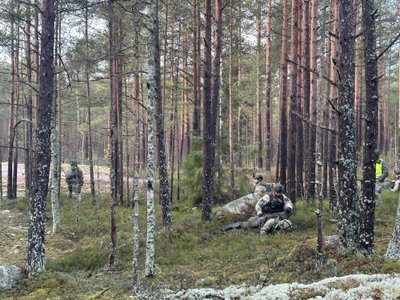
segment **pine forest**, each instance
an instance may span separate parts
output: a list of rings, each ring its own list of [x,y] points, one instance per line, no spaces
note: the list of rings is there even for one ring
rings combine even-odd
[[[0,13],[0,299],[397,299],[400,295],[400,3],[396,0],[185,0],[76,0],[1,0]]]

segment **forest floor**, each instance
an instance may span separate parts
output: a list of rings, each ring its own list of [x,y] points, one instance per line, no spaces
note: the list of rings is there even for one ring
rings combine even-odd
[[[231,220],[201,222],[201,210],[174,203],[172,229],[162,229],[161,210],[156,200],[157,232],[155,238],[156,255],[154,276],[148,279],[144,275],[146,236],[146,206],[145,187],[141,186],[140,194],[140,244],[138,278],[138,290],[141,294],[135,299],[276,299],[280,295],[280,299],[400,299],[400,263],[384,261],[384,255],[393,230],[398,195],[388,191],[383,193],[384,203],[376,208],[375,254],[368,258],[353,254],[340,253],[337,248],[326,245],[323,252],[324,264],[316,269],[315,206],[298,200],[292,219],[294,227],[293,231],[260,237],[256,229],[223,234],[220,227]],[[83,195],[82,202],[78,203],[75,196],[72,200],[65,197],[65,186],[60,198],[62,231],[56,234],[52,233],[51,203],[47,204],[46,251],[46,271],[32,279],[22,278],[14,288],[0,294],[0,299],[132,299],[132,231],[133,215],[132,208],[121,205],[117,207],[118,259],[116,266],[108,267],[109,245],[109,199],[106,185],[102,185],[103,191],[98,194],[97,205],[92,206],[89,192]],[[15,200],[3,200],[0,204],[0,264],[12,264],[24,267],[26,254],[29,208],[27,198],[19,197]],[[324,203],[324,236],[335,235],[337,225],[331,220],[335,217]],[[360,291],[360,287],[370,287],[368,291]],[[351,274],[367,274],[366,278]],[[384,288],[384,281],[393,289]],[[391,290],[390,297],[384,294]]]

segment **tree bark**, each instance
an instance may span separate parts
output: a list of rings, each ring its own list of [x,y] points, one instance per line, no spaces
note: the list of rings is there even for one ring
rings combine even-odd
[[[257,157],[257,165],[259,169],[263,169],[263,164],[262,151],[263,147],[262,126],[262,109],[261,86],[261,29],[261,5],[260,1],[257,1],[256,23],[257,41],[256,52],[257,62],[256,73],[257,71],[256,82],[256,87],[257,109],[257,121],[255,129],[257,133],[257,150],[258,148]]]
[[[234,58],[233,51],[233,15],[232,0],[230,0],[229,13],[229,71],[228,86],[229,108],[229,158],[230,180],[230,188],[229,192],[230,196],[230,199],[232,202],[235,198],[234,186],[235,182],[234,177],[235,173],[234,154],[234,139],[233,132],[234,128],[233,119],[234,114],[233,109],[233,58]],[[240,124],[240,118],[239,121]]]
[[[357,191],[357,163],[355,133],[354,102],[355,56],[355,28],[356,12],[353,1],[339,1],[339,8],[340,21],[339,30],[339,43],[341,50],[340,52],[338,74],[339,83],[338,121],[341,126],[338,126],[339,146],[339,159],[338,163],[339,189],[338,205],[340,218],[338,222],[338,227],[339,243],[340,247],[346,250],[355,250],[358,236],[358,214]]]
[[[54,35],[54,24],[55,16],[53,0],[44,0],[42,10],[41,54],[40,77],[37,128],[37,139],[35,147],[34,174],[34,185],[33,194],[30,200],[30,218],[28,234],[27,272],[30,277],[45,270],[45,246],[46,204],[46,198],[48,191],[50,156],[50,132],[51,110],[53,98],[54,80],[53,57]]]
[[[110,248],[109,265],[112,266],[116,263],[117,257],[117,243],[116,220],[116,213],[115,208],[117,200],[118,182],[118,174],[117,170],[118,162],[117,156],[118,152],[117,114],[116,111],[118,107],[115,90],[117,89],[115,78],[115,53],[114,36],[115,32],[113,4],[115,0],[108,0],[108,15],[109,37],[109,61],[110,83],[110,116],[109,125],[110,135],[109,139],[110,147]]]
[[[159,167],[159,175],[160,187],[159,196],[162,204],[163,222],[163,227],[168,227],[172,225],[171,210],[171,194],[168,179],[167,162],[164,138],[164,119],[161,92],[160,60],[159,41],[159,32],[158,9],[158,0],[152,0],[151,5],[151,27],[150,31],[151,35],[151,39],[149,55],[150,55],[149,62],[154,63],[154,66],[149,66],[154,77],[150,80],[154,81],[155,87],[151,86],[154,90],[155,119],[156,123],[157,139],[157,155]],[[174,152],[169,154],[173,156]],[[150,73],[149,75],[149,81],[150,79]]]
[[[265,165],[267,173],[271,172],[272,160],[272,124],[272,104],[271,95],[272,85],[271,58],[271,51],[272,45],[271,30],[272,14],[271,10],[272,8],[271,4],[271,0],[266,0],[266,27],[265,31],[266,39],[266,44],[265,48],[266,54],[266,63],[265,61],[266,70],[266,118],[265,122],[266,126],[266,154]]]
[[[25,125],[25,146],[27,149],[25,153],[25,194],[28,199],[31,195],[32,187],[31,189],[32,181],[32,165],[33,153],[32,149],[33,141],[33,96],[32,89],[29,89],[28,94],[26,97],[26,112],[28,120]],[[33,82],[32,77],[33,64],[32,61],[32,41],[31,36],[32,34],[31,29],[32,17],[32,13],[31,6],[27,5],[25,9],[26,18],[25,29],[25,47],[26,81],[28,85],[32,85]]]
[[[213,108],[211,91],[212,85],[212,68],[211,47],[212,49],[211,40],[211,21],[212,17],[211,8],[211,0],[205,0],[205,21],[204,26],[205,30],[204,43],[204,70],[203,93],[203,197],[202,220],[210,220],[211,216],[213,201],[213,144],[213,131],[212,127],[213,123],[212,119],[213,117],[212,106]]]
[[[51,196],[52,211],[53,223],[52,229],[53,233],[61,232],[60,204],[59,199],[60,183],[58,170],[59,170],[58,130],[57,129],[57,117],[60,112],[58,106],[57,108],[58,101],[55,99],[52,106],[51,127],[50,139],[51,141],[51,190],[50,188]],[[58,42],[60,37],[59,34],[61,31],[57,29],[61,26],[61,13],[56,19],[55,54],[55,66],[58,66],[58,59],[59,51]],[[60,79],[57,73],[54,78],[56,83],[55,85],[56,89],[55,94],[57,98],[61,95],[59,92],[59,86],[58,84]]]
[[[133,295],[136,295],[138,291],[138,271],[139,261],[138,263],[139,257],[139,232],[140,234],[139,227],[139,176],[137,171],[135,171],[133,181],[133,195],[134,193],[133,202],[133,249],[132,272],[132,277]]]
[[[288,154],[288,167],[287,190],[287,195],[292,201],[296,201],[296,132],[297,118],[295,115],[297,108],[297,91],[298,69],[297,65],[298,45],[298,19],[298,0],[292,0],[292,10],[291,17],[292,21],[291,36],[291,45],[290,58],[292,62],[290,66],[291,87],[289,115],[289,123]]]
[[[365,109],[365,129],[363,165],[362,193],[360,217],[360,229],[358,249],[362,252],[368,254],[372,253],[374,249],[374,233],[375,195],[375,179],[376,181],[374,153],[377,146],[377,132],[378,126],[377,122],[378,106],[378,69],[376,55],[376,45],[375,8],[373,0],[362,0],[363,14],[364,49],[365,71],[366,102]]]
[[[329,132],[329,136],[328,159],[329,199],[331,207],[336,208],[337,204],[337,195],[335,187],[337,184],[337,178],[335,177],[337,166],[337,138],[336,133]],[[337,102],[338,92],[337,87],[333,85],[330,85],[330,89],[329,100],[331,104],[330,106],[329,121],[329,127],[333,129],[337,129],[337,111],[336,111],[338,100]],[[331,37],[331,50],[330,79],[333,83],[337,81],[337,72],[338,50],[338,42],[337,37]],[[338,35],[339,19],[339,0],[334,0],[331,2],[331,6],[333,21],[332,33],[337,36]]]
[[[309,126],[309,133],[308,156],[307,163],[308,167],[307,178],[307,197],[306,195],[307,202],[314,202],[315,197],[316,177],[316,161],[321,159],[321,153],[317,153],[316,147],[317,135],[317,128],[314,126]],[[311,14],[310,47],[310,70],[317,70],[317,34],[318,0],[311,0]],[[316,124],[320,121],[318,117],[320,109],[318,109],[318,85],[317,76],[314,72],[310,72],[310,107],[309,111],[311,115],[311,123]],[[319,182],[319,189],[322,190],[322,182]],[[320,68],[320,73],[322,73],[322,68]],[[320,148],[323,145],[319,144]]]
[[[199,22],[199,9],[198,5],[197,0],[193,0],[193,16],[192,14],[193,20],[193,101],[194,105],[193,112],[193,136],[200,136],[200,112],[201,108],[200,91],[200,77],[199,50],[200,45],[199,44],[200,37]]]
[[[287,153],[287,63],[286,59],[287,51],[287,43],[286,39],[287,31],[287,0],[283,0],[282,3],[282,35],[281,33],[282,41],[281,55],[280,66],[281,69],[280,74],[280,136],[280,148],[279,157],[280,161],[279,170],[279,180],[281,184],[286,185]]]
[[[91,105],[90,82],[89,58],[89,50],[88,27],[88,8],[86,5],[85,10],[85,49],[86,53],[85,70],[86,94],[86,98],[88,107],[87,115],[88,119],[88,155],[89,163],[90,181],[91,201],[92,205],[96,205],[96,197],[94,176],[93,155],[92,129]],[[88,0],[86,0],[86,4],[88,5]]]
[[[158,51],[158,0],[151,0],[150,11],[150,40],[149,47],[148,70],[148,80],[147,84],[148,90],[147,120],[148,138],[147,172],[147,224],[146,247],[145,277],[151,277],[154,275],[155,255],[155,245],[154,243],[155,227],[154,187],[153,189],[154,179],[154,123],[155,119],[154,114],[154,103],[160,100],[158,97],[159,90],[156,90],[159,86],[156,81],[159,80],[159,71],[157,59],[159,59]]]

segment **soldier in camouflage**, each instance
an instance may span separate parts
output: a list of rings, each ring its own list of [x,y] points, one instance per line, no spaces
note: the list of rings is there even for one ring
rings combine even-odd
[[[255,207],[258,217],[266,216],[264,225],[260,228],[260,234],[265,235],[265,234],[274,232],[276,230],[286,230],[292,228],[292,223],[288,219],[291,214],[293,209],[293,205],[291,201],[287,196],[283,194],[284,187],[279,183],[274,186],[273,193],[268,193],[258,201]]]
[[[254,173],[253,176],[253,194],[261,196],[265,194],[266,193],[270,192],[270,190],[269,186],[268,186],[262,182],[263,180],[263,176],[259,173]]]
[[[67,170],[66,175],[66,182],[68,186],[68,196],[66,197],[71,198],[72,196],[72,191],[76,192],[78,196],[78,199],[80,199],[81,193],[81,189],[83,185],[84,182],[83,177],[83,173],[81,169],[79,167],[76,161],[71,161],[70,164],[70,168]]]
[[[252,217],[246,222],[238,222],[223,226],[223,231],[226,232],[236,229],[256,228],[260,228],[260,234],[263,235],[279,230],[287,230],[292,228],[292,223],[288,219],[292,212],[293,205],[289,198],[283,194],[284,187],[279,183],[275,185],[272,193],[265,194],[256,204],[255,208],[257,215]]]

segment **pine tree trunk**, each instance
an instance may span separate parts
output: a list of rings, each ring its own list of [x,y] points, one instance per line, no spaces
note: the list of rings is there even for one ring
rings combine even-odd
[[[35,147],[34,174],[34,184],[33,195],[30,200],[30,218],[28,234],[28,243],[27,264],[26,268],[29,276],[32,276],[45,270],[45,248],[46,202],[46,198],[48,191],[49,172],[50,160],[50,130],[51,112],[54,83],[53,55],[54,33],[54,24],[55,16],[53,0],[44,0],[42,9],[43,11],[41,42],[41,54],[40,77],[37,128],[37,139]]]
[[[193,0],[193,16],[192,14],[193,20],[193,101],[194,105],[193,110],[193,136],[200,136],[200,113],[201,107],[200,92],[199,94],[200,88],[200,72],[199,59],[200,61],[199,54],[199,46],[200,48],[199,42],[200,38],[199,21],[199,9],[198,5],[197,0]]]
[[[233,111],[233,100],[234,102],[233,95],[233,13],[232,5],[229,6],[229,72],[228,85],[229,107],[229,153],[230,184],[229,186],[230,188],[229,193],[231,202],[235,199],[234,184],[235,186],[234,173],[235,175],[234,154],[234,139],[233,132],[234,128],[233,119],[234,112]],[[232,0],[230,0],[230,4],[232,4]],[[239,121],[240,124],[240,118]]]
[[[88,120],[88,151],[89,165],[90,181],[91,201],[92,205],[96,205],[96,199],[95,184],[94,177],[93,154],[92,130],[91,113],[91,105],[90,84],[89,61],[89,51],[88,28],[88,8],[86,5],[85,12],[85,45],[86,55],[85,70],[86,92],[86,97],[88,108],[87,114]],[[88,0],[86,2],[88,5]]]
[[[297,69],[298,74],[297,87],[296,114],[303,116],[306,114],[303,112],[304,102],[304,90],[305,78],[304,80],[305,72],[304,68],[303,47],[303,37],[304,27],[303,6],[302,1],[298,1],[298,6],[298,36],[297,61]],[[296,198],[303,198],[304,194],[304,182],[303,178],[304,174],[304,140],[306,137],[304,130],[303,121],[302,119],[296,116],[296,175]]]
[[[337,184],[335,174],[337,167],[336,160],[337,162],[337,137],[336,133],[330,132],[329,135],[328,161],[329,192],[330,206],[336,208],[337,204],[337,196],[335,187]],[[330,85],[330,92],[329,97],[330,103],[329,126],[332,129],[336,129],[338,125],[337,122],[337,100],[338,94],[337,87],[333,85]],[[337,72],[338,50],[338,41],[336,37],[331,37],[331,49],[330,80],[336,83],[337,79]],[[333,26],[332,31],[337,37],[339,22],[339,0],[334,0],[331,2],[331,6],[333,21]]]
[[[287,31],[287,0],[282,0],[283,9],[282,7],[283,14],[282,19],[282,32],[281,36],[282,40],[281,56],[280,65],[281,70],[280,73],[280,134],[280,146],[279,157],[280,161],[279,170],[279,180],[281,184],[286,185],[287,153],[287,133],[288,135],[287,126],[287,64],[286,60],[287,50],[287,43],[286,39]]]
[[[272,107],[271,92],[272,88],[271,55],[272,42],[271,33],[272,12],[271,11],[271,0],[266,0],[266,29],[265,33],[266,37],[266,47],[265,45],[266,53],[266,64],[265,62],[266,70],[266,131],[266,170],[268,174],[271,171],[272,161]]]
[[[161,92],[160,60],[159,45],[159,33],[158,10],[158,0],[152,0],[151,19],[151,39],[149,56],[153,56],[149,60],[149,64],[154,62],[154,66],[149,66],[152,72],[152,76],[154,76],[154,95],[155,115],[157,138],[157,155],[159,167],[159,174],[160,188],[159,195],[162,206],[163,220],[163,226],[168,227],[172,225],[171,210],[171,194],[168,179],[167,162],[164,138],[164,119]],[[148,124],[148,129],[150,125]],[[150,80],[150,73],[149,78]]]
[[[257,73],[256,79],[257,115],[257,121],[255,129],[257,133],[257,150],[258,148],[257,157],[257,165],[259,169],[263,169],[263,164],[262,151],[263,147],[262,126],[262,112],[261,83],[261,26],[261,5],[260,1],[257,1],[256,23],[257,41],[256,51],[257,63],[256,71]]]
[[[290,97],[289,120],[288,152],[288,169],[287,186],[286,188],[288,197],[293,201],[296,201],[296,135],[297,117],[294,115],[297,109],[297,105],[298,97],[297,99],[298,69],[297,65],[298,45],[298,25],[299,27],[298,19],[298,0],[292,0],[292,12],[291,17],[292,21],[291,36],[291,46],[290,57],[291,61],[290,68],[291,88]]]
[[[390,89],[391,81],[391,67],[390,67],[392,62],[391,59],[391,52],[389,51],[388,73],[387,94],[387,99],[384,103],[384,136],[383,151],[386,156],[388,155],[389,150],[391,142],[390,117],[390,113],[391,91],[391,87]]]
[[[205,21],[204,26],[205,30],[204,41],[204,64],[203,99],[203,197],[202,220],[210,220],[211,216],[213,199],[213,157],[212,159],[213,151],[213,145],[212,112],[212,95],[211,91],[212,79],[211,36],[211,21],[212,17],[211,8],[211,0],[205,0]]]
[[[383,85],[382,80],[379,80],[378,83],[378,148],[381,153],[383,152],[384,146],[384,125],[383,106],[383,93],[382,88],[383,90]],[[381,78],[383,77],[383,58],[381,57],[378,61],[378,77]]]
[[[309,128],[309,137],[307,165],[308,165],[307,175],[307,197],[306,195],[307,202],[314,202],[315,197],[316,177],[316,161],[321,159],[321,154],[319,150],[317,153],[316,146],[317,139],[321,146],[320,141],[317,137],[317,127],[312,125]],[[311,0],[311,16],[310,20],[311,25],[310,36],[310,50],[309,54],[310,64],[310,69],[315,71],[317,67],[317,26],[318,0]],[[310,106],[309,111],[311,115],[311,123],[316,124],[319,122],[318,115],[320,111],[318,107],[318,86],[317,75],[313,72],[309,73],[310,79]],[[322,189],[322,182],[319,181],[319,188]],[[322,74],[322,68],[319,69],[320,73]]]
[[[303,101],[304,105],[303,114],[307,120],[311,120],[310,114],[311,82],[311,74],[309,70],[310,68],[310,48],[311,44],[310,35],[310,1],[304,1],[303,6],[303,47],[302,56],[303,60],[303,64],[305,68],[303,71],[303,94],[304,96]],[[308,122],[303,123],[304,129],[304,159],[306,187],[306,196],[308,200],[309,198],[308,192],[311,192],[313,199],[315,191],[310,189],[310,185],[314,186],[314,175],[310,174],[310,172],[315,174],[315,157],[310,146],[311,127]],[[301,137],[297,138],[301,140]]]
[[[188,70],[188,34],[185,34],[183,44],[183,74],[182,79],[183,93],[182,98],[183,96],[183,110],[182,115],[183,125],[182,132],[182,140],[181,149],[180,162],[185,159],[190,151],[190,147],[191,142],[190,137],[190,130],[189,109],[189,105],[188,82],[188,76],[187,78]]]
[[[370,255],[374,249],[374,242],[375,188],[375,169],[374,152],[377,146],[377,132],[378,126],[377,122],[378,106],[378,69],[376,55],[376,45],[375,8],[373,0],[362,0],[363,14],[364,42],[365,78],[366,95],[365,116],[365,130],[364,147],[363,168],[362,191],[360,218],[360,229],[358,250]]]
[[[339,99],[338,104],[339,116],[338,121],[341,126],[338,126],[339,146],[339,159],[338,164],[339,186],[338,204],[339,212],[338,228],[339,242],[340,247],[346,250],[351,250],[355,249],[358,236],[358,218],[357,185],[357,157],[356,152],[354,107],[355,51],[355,30],[356,10],[352,1],[339,1],[339,13],[340,17],[339,28],[340,61],[338,70],[339,76]]]
[[[115,90],[117,89],[115,77],[115,47],[114,42],[115,38],[114,36],[115,32],[114,25],[114,15],[113,6],[114,0],[108,0],[108,15],[109,37],[109,49],[110,95],[110,117],[109,124],[110,136],[109,140],[110,146],[110,248],[109,265],[112,266],[116,263],[117,257],[117,243],[116,220],[116,208],[118,185],[118,176],[117,172],[118,158],[117,160],[118,150],[117,115],[116,111],[118,107]]]
[[[11,79],[12,81],[10,93],[9,119],[9,131],[8,156],[7,179],[7,199],[14,199],[13,182],[13,168],[14,150],[15,130],[14,125],[15,127],[16,120],[15,116],[17,108],[16,103],[16,98],[15,83],[17,79],[15,61],[15,39],[11,39]],[[14,5],[12,1],[12,9],[11,25],[11,37],[16,35],[15,23],[14,18]]]
[[[356,128],[356,132],[357,154],[361,149],[362,137],[361,120],[362,110],[361,112],[362,102],[362,38],[356,38],[356,54],[355,62],[356,60],[355,73],[355,112]],[[357,32],[362,32],[361,15],[359,11],[361,10],[357,9],[357,24],[361,24],[357,28]],[[361,5],[356,4],[358,8]]]

